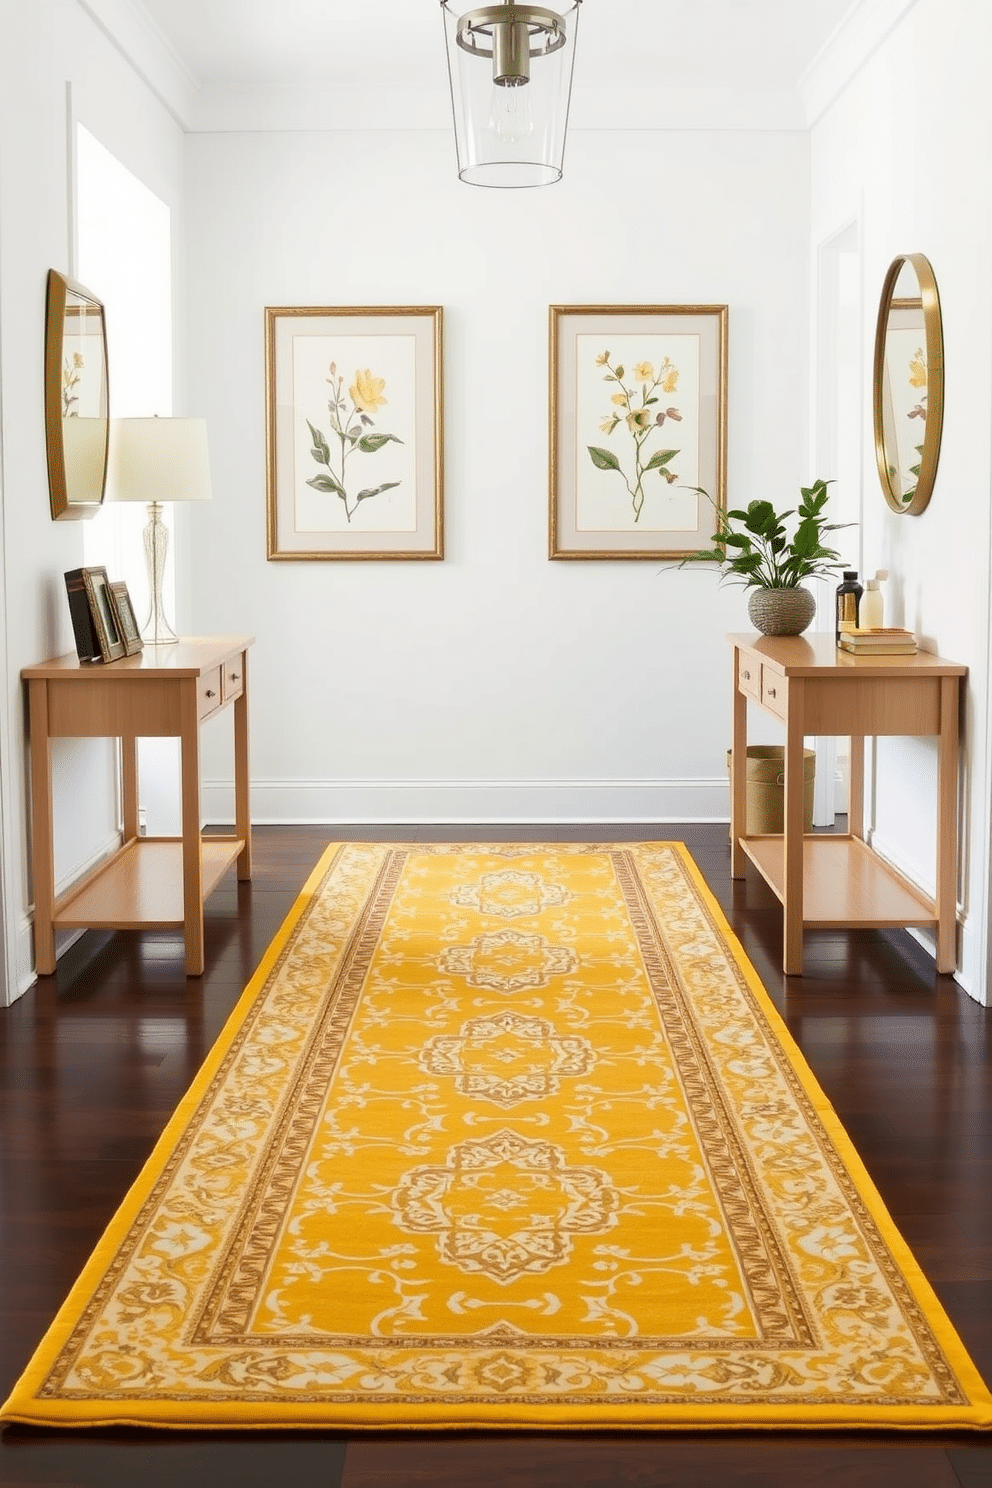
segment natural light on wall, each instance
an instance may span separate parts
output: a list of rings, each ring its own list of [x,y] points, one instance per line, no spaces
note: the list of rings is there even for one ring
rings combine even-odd
[[[111,418],[172,415],[172,307],[171,216],[170,209],[84,127],[77,124],[75,133],[76,277],[104,303],[107,330]],[[84,525],[84,560],[87,565],[106,567],[110,577],[125,579],[140,626],[149,606],[142,533],[147,517],[143,503],[106,502],[98,516]],[[174,739],[140,740],[141,806],[152,832],[178,832],[178,748]],[[174,615],[174,575],[170,562],[165,573],[164,594],[169,612]],[[166,506],[166,521],[171,520],[171,506]]]
[[[172,414],[171,222],[169,208],[115,158],[85,127],[76,125],[76,277],[105,304],[110,375],[110,411],[112,418]],[[106,502],[100,515],[85,526],[84,549],[87,564],[104,564],[112,576],[126,579],[140,624],[147,606],[147,588],[141,534],[145,515],[143,509]]]

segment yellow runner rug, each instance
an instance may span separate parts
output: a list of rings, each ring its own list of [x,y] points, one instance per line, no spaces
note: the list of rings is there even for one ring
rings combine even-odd
[[[678,845],[360,845],[330,848],[2,1413],[7,1421],[66,1426],[425,1428],[948,1428],[992,1426],[991,1398],[686,851]]]

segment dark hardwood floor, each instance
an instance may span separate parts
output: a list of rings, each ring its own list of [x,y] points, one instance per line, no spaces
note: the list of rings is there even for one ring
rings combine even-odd
[[[656,828],[403,828],[336,831],[320,827],[255,829],[257,875],[249,886],[227,877],[207,905],[205,976],[185,980],[179,936],[88,933],[61,959],[56,976],[44,979],[0,1018],[0,1393],[6,1395],[192,1077],[329,838],[396,840],[685,840],[851,1136],[884,1198],[986,1379],[992,1381],[992,1020],[901,931],[808,934],[806,977],[784,979],[780,971],[781,917],[777,902],[751,869],[745,882],[731,882],[726,826]],[[974,1436],[691,1434],[385,1435],[172,1433],[51,1433],[11,1427],[0,1436],[0,1483],[65,1488],[202,1488],[305,1488],[397,1488],[428,1483],[439,1488],[590,1488],[594,1485],[688,1488],[835,1484],[903,1488],[973,1488],[992,1483],[992,1442]]]

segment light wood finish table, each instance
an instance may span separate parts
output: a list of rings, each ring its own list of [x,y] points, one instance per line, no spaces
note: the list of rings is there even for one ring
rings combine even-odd
[[[731,804],[732,877],[744,877],[745,857],[751,860],[784,905],[783,970],[787,975],[803,973],[803,927],[925,926],[936,929],[936,970],[951,973],[956,965],[957,798],[960,686],[968,668],[930,654],[866,657],[840,652],[831,633],[786,638],[736,633],[728,637],[734,650],[734,687]],[[885,735],[936,736],[938,743],[935,897],[931,898],[878,857],[864,841],[864,738]],[[749,700],[778,717],[785,725],[784,834],[774,836],[748,836],[745,832],[747,704]],[[804,835],[804,736],[845,735],[851,737],[848,835]]]
[[[186,975],[199,976],[204,969],[203,902],[235,859],[240,880],[251,878],[251,836],[249,804],[247,652],[252,636],[188,638],[167,646],[148,646],[139,654],[107,664],[80,661],[69,654],[21,671],[28,687],[30,745],[36,967],[39,974],[54,973],[56,928],[183,929]],[[51,739],[66,737],[116,737],[121,740],[123,841],[119,849],[61,895],[55,897],[51,756]],[[139,836],[137,739],[177,735],[181,742],[181,838],[152,838]],[[235,796],[235,831],[232,837],[200,837],[200,723],[233,704]]]

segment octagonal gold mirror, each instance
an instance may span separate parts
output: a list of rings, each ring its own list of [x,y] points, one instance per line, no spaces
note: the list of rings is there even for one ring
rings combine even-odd
[[[902,514],[918,515],[929,503],[935,479],[941,441],[944,379],[942,326],[938,290],[931,265],[923,254],[910,254],[896,258],[888,270],[880,298],[874,350],[873,409],[876,460],[884,497],[891,509]]]
[[[53,269],[48,275],[45,370],[46,434],[51,512],[53,520],[82,519],[97,515],[103,502],[107,468],[109,429],[107,341],[103,304],[85,288]]]

